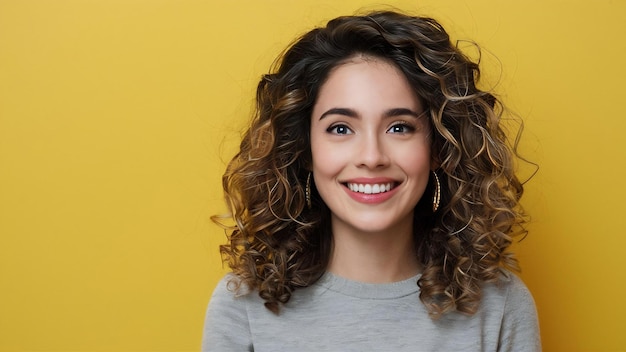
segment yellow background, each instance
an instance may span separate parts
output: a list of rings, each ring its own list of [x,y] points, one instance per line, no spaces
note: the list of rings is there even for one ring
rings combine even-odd
[[[275,0],[257,1],[127,0],[0,0],[0,350],[198,350],[204,313],[212,288],[223,274],[217,249],[225,235],[207,219],[223,210],[220,176],[247,121],[257,80],[281,49],[300,33],[331,18],[375,5],[364,1]],[[480,1],[427,0],[389,2],[396,7],[440,19],[455,39],[473,39],[483,46],[486,77],[512,109],[526,120],[523,154],[541,166],[538,174],[527,186],[524,204],[533,217],[529,235],[518,247],[524,278],[537,300],[545,351],[626,351],[626,265],[625,164],[626,4],[622,1]]]

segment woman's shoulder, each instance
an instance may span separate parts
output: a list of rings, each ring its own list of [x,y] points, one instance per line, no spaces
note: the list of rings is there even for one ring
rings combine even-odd
[[[541,343],[538,316],[535,301],[530,291],[521,278],[516,275],[511,273],[509,279],[505,309],[502,319],[503,328],[501,334],[501,344],[503,350],[520,351],[541,351]]]
[[[252,296],[256,296],[250,294],[252,290],[249,287],[240,277],[232,273],[226,273],[220,280],[215,287],[211,297],[210,302],[227,302],[242,301],[248,299]]]
[[[203,351],[249,350],[251,344],[249,324],[247,310],[247,300],[256,295],[250,295],[247,288],[237,276],[232,274],[227,274],[217,284],[209,301],[208,308],[206,314],[203,335]]]
[[[500,279],[496,282],[485,285],[483,289],[485,298],[496,298],[504,300],[508,303],[531,303],[534,308],[534,301],[531,292],[521,278],[511,271],[503,270]]]
[[[481,304],[481,316],[495,318],[496,319],[488,319],[496,324],[487,330],[499,331],[500,345],[504,351],[540,351],[541,347],[538,318],[534,299],[530,291],[520,277],[510,271],[504,271],[501,279],[496,283],[486,285],[483,289],[483,298]]]
[[[498,281],[494,282],[486,283],[482,286],[481,310],[486,313],[490,312],[496,314],[509,314],[515,312],[524,311],[528,314],[535,314],[536,309],[534,300],[530,291],[521,278],[514,273],[503,269],[502,274]]]

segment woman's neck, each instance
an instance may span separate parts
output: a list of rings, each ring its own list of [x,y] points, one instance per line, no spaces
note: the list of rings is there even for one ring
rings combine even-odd
[[[416,254],[414,238],[412,228],[412,223],[406,223],[385,231],[376,233],[360,231],[354,228],[338,225],[333,221],[333,245],[328,270],[334,274],[351,280],[370,283],[385,283],[401,281],[416,275],[420,272],[421,268]]]

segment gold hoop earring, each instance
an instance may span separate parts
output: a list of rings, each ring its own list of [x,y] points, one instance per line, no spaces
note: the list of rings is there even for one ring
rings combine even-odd
[[[441,188],[440,184],[439,179],[435,171],[432,171],[435,181],[435,189],[433,193],[433,213],[436,212],[439,207],[440,203],[440,196]]]
[[[307,206],[309,210],[312,208],[311,197],[311,187],[310,183],[311,177],[311,172],[309,172],[307,178],[305,190],[305,197]]]

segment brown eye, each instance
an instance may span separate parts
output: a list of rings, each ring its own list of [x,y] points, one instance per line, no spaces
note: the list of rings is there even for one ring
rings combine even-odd
[[[397,123],[390,127],[387,131],[387,133],[396,133],[403,134],[410,133],[415,131],[414,127],[408,124],[404,123]]]
[[[353,132],[350,128],[345,125],[341,124],[337,124],[332,126],[327,129],[327,132],[330,133],[340,135],[345,135],[352,134]]]

